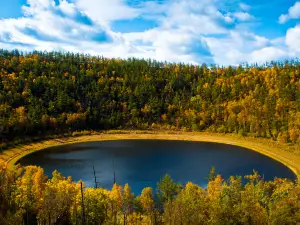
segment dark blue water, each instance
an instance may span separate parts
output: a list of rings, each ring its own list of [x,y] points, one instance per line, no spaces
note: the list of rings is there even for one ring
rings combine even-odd
[[[142,189],[147,186],[155,188],[157,183],[164,174],[168,173],[177,182],[184,184],[189,181],[191,181],[204,187],[207,185],[207,177],[212,166],[226,179],[231,175],[245,175],[252,174],[253,169],[257,170],[267,180],[271,180],[277,177],[289,178],[295,181],[296,177],[292,171],[282,164],[270,158],[253,151],[240,147],[222,144],[198,142],[176,141],[138,140],[122,140],[118,141],[112,141],[94,142],[75,144],[51,148],[33,153],[23,158],[19,162],[23,165],[37,165],[43,167],[46,173],[50,178],[52,172],[56,169],[65,176],[72,176],[74,180],[83,180],[87,185],[94,186],[93,165],[94,165],[96,173],[100,186],[110,189],[112,186],[114,178],[114,167],[117,183],[123,185],[128,182],[134,193],[139,194]]]

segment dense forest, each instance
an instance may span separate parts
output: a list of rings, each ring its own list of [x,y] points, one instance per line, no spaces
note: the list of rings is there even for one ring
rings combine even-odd
[[[199,131],[206,130],[211,132],[228,133],[236,133],[240,135],[270,138],[285,143],[300,145],[300,63],[296,60],[283,63],[268,63],[262,66],[252,65],[243,65],[236,67],[223,67],[200,65],[179,64],[132,58],[126,60],[118,59],[109,59],[101,57],[69,53],[49,52],[41,52],[23,53],[16,50],[12,51],[0,50],[0,134],[2,142],[10,141],[14,137],[37,136],[79,130],[136,129],[157,129]]]
[[[247,64],[236,67],[224,67],[161,62],[142,59],[108,59],[103,57],[70,53],[48,52],[23,53],[16,50],[12,51],[0,50],[0,148],[4,148],[5,144],[17,140],[83,130],[138,129],[152,129],[217,132],[222,133],[235,133],[242,136],[262,137],[300,147],[300,63],[297,59],[283,63],[273,62],[260,66]],[[167,174],[158,184],[156,191],[146,186],[138,196],[134,196],[128,184],[123,187],[115,183],[110,191],[99,187],[84,187],[84,183],[72,181],[71,177],[65,178],[56,170],[50,179],[45,176],[43,169],[35,166],[7,168],[0,164],[0,224],[18,225],[25,224],[165,224],[173,225],[198,224],[300,224],[300,184],[284,179],[276,179],[272,181],[264,181],[257,172],[245,177],[246,183],[242,183],[242,177],[231,177],[226,181],[212,169],[208,177],[208,186],[204,188],[190,182],[183,185],[175,183]]]
[[[65,178],[55,170],[51,179],[47,179],[42,169],[34,166],[22,168],[17,167],[12,170],[7,170],[0,166],[0,224],[15,225],[26,224],[89,224],[93,225],[108,224],[143,224],[148,225],[161,224],[176,225],[235,224],[262,225],[266,224],[291,225],[300,223],[300,189],[299,185],[285,179],[276,179],[272,181],[265,181],[255,172],[251,175],[244,177],[249,181],[243,186],[241,177],[231,177],[226,181],[212,169],[208,177],[208,186],[204,189],[190,182],[184,185],[177,184],[167,175],[158,183],[156,191],[148,187],[142,190],[141,194],[135,197],[128,184],[123,187],[116,184],[109,190],[96,187],[85,188],[80,181],[76,183],[70,178]]]

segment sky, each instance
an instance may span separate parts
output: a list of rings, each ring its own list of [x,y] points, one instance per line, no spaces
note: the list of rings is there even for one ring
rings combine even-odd
[[[94,55],[102,55],[106,57],[123,58],[133,57],[160,60],[158,61],[180,62],[196,64],[238,65],[244,63],[263,63],[273,61],[280,61],[300,57],[300,1],[284,0],[0,0],[0,49],[17,49],[28,52],[33,50],[48,51],[76,52]]]

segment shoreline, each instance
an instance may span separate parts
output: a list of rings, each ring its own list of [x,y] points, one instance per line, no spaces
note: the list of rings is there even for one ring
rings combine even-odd
[[[300,181],[300,155],[288,151],[288,147],[267,139],[246,137],[240,137],[236,135],[228,134],[219,134],[202,132],[198,132],[164,131],[109,131],[102,133],[82,136],[61,138],[42,141],[8,149],[0,152],[0,163],[2,163],[9,168],[16,164],[19,159],[31,153],[52,147],[78,143],[103,141],[124,140],[136,140],[140,139],[159,140],[171,140],[205,142],[209,142],[233,145],[240,146],[267,156],[287,166],[296,176]]]

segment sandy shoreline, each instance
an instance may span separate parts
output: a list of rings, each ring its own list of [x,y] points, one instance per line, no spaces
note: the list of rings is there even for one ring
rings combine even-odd
[[[266,139],[246,137],[239,137],[235,135],[227,134],[218,134],[194,132],[145,131],[109,131],[109,132],[83,136],[62,138],[42,141],[5,150],[0,153],[0,163],[4,163],[6,166],[11,167],[21,158],[33,152],[45,149],[46,148],[68,144],[94,141],[117,140],[130,140],[139,139],[162,140],[177,140],[190,141],[213,142],[234,145],[246,148],[260,153],[270,157],[282,163],[291,169],[297,176],[300,181],[300,155],[296,155],[295,153],[289,152],[287,147]]]

